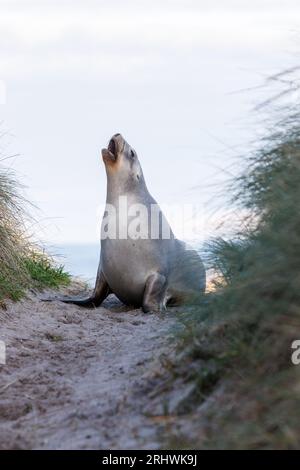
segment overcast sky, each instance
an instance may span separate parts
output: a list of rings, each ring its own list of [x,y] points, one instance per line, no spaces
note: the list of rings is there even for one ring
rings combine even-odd
[[[268,93],[266,89],[248,92],[238,91],[261,85],[267,76],[295,64],[297,60],[300,5],[297,1],[275,1],[154,0],[52,1],[0,0],[0,104],[1,130],[8,130],[10,135],[1,140],[5,154],[19,153],[19,157],[6,162],[16,169],[27,190],[27,197],[41,209],[35,214],[39,221],[39,236],[52,243],[77,242],[96,242],[99,237],[99,206],[105,202],[106,178],[100,152],[114,132],[121,132],[138,153],[149,189],[160,203],[194,202],[204,203],[205,209],[216,193],[215,182],[222,179],[226,173],[222,171],[242,150],[257,131],[252,107]]]

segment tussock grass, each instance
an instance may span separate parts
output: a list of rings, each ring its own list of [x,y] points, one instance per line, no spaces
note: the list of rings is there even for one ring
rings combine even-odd
[[[300,129],[300,113],[290,110],[289,114],[274,127],[274,131],[262,139],[260,147],[251,155],[247,157],[247,169],[234,183],[232,190],[232,203],[243,209],[247,208],[249,215],[247,222],[243,221],[241,230],[231,241],[219,239],[211,241],[207,247],[210,268],[216,273],[215,291],[208,294],[202,306],[185,314],[179,338],[179,360],[176,366],[177,372],[195,383],[198,399],[190,408],[190,412],[195,412],[197,405],[217,391],[219,385],[223,387],[223,394],[201,414],[199,421],[205,423],[205,433],[201,432],[201,439],[193,438],[192,446],[203,448],[300,448],[300,367],[291,363],[291,344],[294,339],[300,339]]]
[[[19,299],[22,294],[24,286],[29,282],[29,277],[23,264],[22,261],[26,254],[26,240],[23,234],[23,224],[22,199],[19,195],[19,186],[12,174],[1,168],[0,173],[0,298],[9,297],[15,300]]]
[[[7,298],[18,300],[24,295],[26,289],[32,288],[56,287],[60,284],[67,284],[69,281],[69,276],[63,271],[63,267],[57,266],[47,255],[40,252],[38,248],[32,244],[26,233],[24,221],[26,215],[24,209],[25,202],[20,193],[20,187],[13,174],[5,169],[0,167],[0,300]]]

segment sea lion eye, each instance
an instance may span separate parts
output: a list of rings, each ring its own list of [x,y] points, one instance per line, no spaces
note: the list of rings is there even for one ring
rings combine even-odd
[[[131,158],[134,158],[135,156],[133,149],[132,151],[131,149],[130,154]]]

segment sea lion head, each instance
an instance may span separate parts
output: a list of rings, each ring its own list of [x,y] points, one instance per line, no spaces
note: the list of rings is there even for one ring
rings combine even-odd
[[[110,140],[107,148],[102,149],[102,156],[106,169],[108,178],[113,176],[118,178],[120,182],[133,182],[137,183],[143,179],[143,175],[136,151],[128,144],[121,134],[117,133]]]

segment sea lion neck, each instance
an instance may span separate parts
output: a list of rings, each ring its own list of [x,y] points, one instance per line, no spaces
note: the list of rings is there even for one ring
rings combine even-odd
[[[111,202],[115,201],[118,197],[126,195],[132,195],[137,197],[137,199],[150,197],[144,178],[143,174],[134,177],[122,179],[117,173],[113,174],[107,172],[107,202]]]

